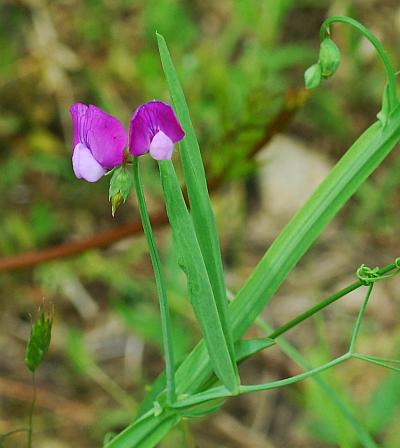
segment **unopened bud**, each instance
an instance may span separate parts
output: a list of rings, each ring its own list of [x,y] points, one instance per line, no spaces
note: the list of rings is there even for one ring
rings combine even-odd
[[[322,70],[322,75],[324,78],[328,78],[332,76],[337,70],[339,66],[340,62],[340,51],[334,41],[327,36],[322,42],[320,48],[319,60]]]
[[[133,184],[133,180],[132,175],[130,171],[126,165],[122,165],[114,170],[112,177],[110,181],[109,196],[109,200],[111,201],[112,209],[112,215],[114,216],[116,211],[121,204],[126,201]]]
[[[119,192],[118,192],[110,198],[110,200],[112,208],[112,215],[114,218],[116,210],[120,207],[119,206],[124,202],[124,199],[121,193]]]
[[[307,89],[313,89],[319,86],[320,83],[322,78],[322,69],[320,64],[316,63],[307,69],[304,75],[305,85]]]

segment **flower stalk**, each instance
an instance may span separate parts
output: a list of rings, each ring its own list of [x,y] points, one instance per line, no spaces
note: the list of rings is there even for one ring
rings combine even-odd
[[[322,43],[326,37],[330,35],[330,31],[329,27],[334,23],[343,23],[351,26],[357,30],[375,47],[376,51],[384,66],[387,75],[388,87],[389,111],[393,110],[398,102],[396,84],[396,74],[394,69],[384,48],[377,38],[363,25],[357,21],[349,17],[343,16],[332,16],[325,20],[321,26],[320,31],[320,39]]]

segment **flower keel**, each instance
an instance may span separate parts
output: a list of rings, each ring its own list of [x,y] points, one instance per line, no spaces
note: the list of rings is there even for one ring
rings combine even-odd
[[[149,151],[151,156],[156,160],[170,160],[172,156],[173,148],[174,144],[170,138],[163,132],[159,131],[154,137],[150,144]]]
[[[106,172],[102,165],[98,163],[94,157],[89,149],[81,143],[78,143],[75,147],[73,153],[72,159],[73,169],[75,174],[78,179],[82,178],[89,182],[95,182],[99,180]]]

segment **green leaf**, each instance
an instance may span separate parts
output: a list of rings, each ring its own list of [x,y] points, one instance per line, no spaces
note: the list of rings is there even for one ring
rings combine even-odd
[[[175,411],[169,410],[161,411],[161,414],[156,416],[153,411],[149,413],[123,431],[110,441],[104,445],[104,448],[153,448],[169,431],[173,427],[179,422],[181,418],[180,414]]]
[[[137,414],[135,421],[139,419],[143,416],[152,408],[155,401],[157,401],[158,397],[163,394],[165,395],[166,383],[166,374],[165,369],[156,379],[152,384],[148,393],[147,393],[145,398],[140,405]]]
[[[52,314],[46,315],[45,311],[41,311],[38,319],[33,323],[29,340],[26,348],[25,357],[25,365],[32,373],[39,367],[48,351],[50,343],[53,318]]]
[[[190,117],[186,100],[164,38],[157,32],[157,38],[161,61],[175,110],[178,117],[186,134],[184,138],[180,143],[180,156],[189,198],[190,210],[196,235],[208,274],[222,327],[225,335],[231,360],[235,360],[235,352],[228,312],[228,307],[221,255],[215,220],[208,193],[205,173],[198,142]]]
[[[187,277],[189,298],[203,335],[214,371],[218,377],[233,394],[238,390],[238,379],[236,362],[231,359],[227,341],[217,308],[208,276],[191,217],[187,209],[176,173],[171,161],[159,161],[161,179],[168,216],[171,224],[179,264]]]
[[[266,338],[256,338],[250,339],[239,340],[235,345],[236,354],[236,358],[237,362],[241,361],[254,354],[264,349],[272,346],[276,343],[274,340]]]

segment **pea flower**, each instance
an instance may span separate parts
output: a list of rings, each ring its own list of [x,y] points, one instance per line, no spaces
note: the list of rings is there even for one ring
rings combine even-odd
[[[81,103],[74,103],[70,109],[73,125],[73,149],[72,162],[74,172],[77,178],[82,178],[90,182],[96,182],[109,170],[122,164],[124,157],[124,149],[127,144],[127,135],[122,124],[115,118],[93,105],[88,106]],[[130,153],[136,157],[149,152],[152,157],[157,160],[164,160],[171,159],[174,144],[182,139],[185,134],[171,106],[160,101],[151,101],[140,106],[135,112],[131,120],[129,134],[130,138],[129,147]]]
[[[136,157],[149,152],[152,157],[156,160],[167,160],[171,159],[174,145],[183,138],[185,134],[171,106],[161,101],[150,101],[137,108],[131,120],[129,135],[129,150],[132,155]]]
[[[74,172],[77,178],[82,178],[90,182],[95,182],[101,178],[106,172],[106,171],[122,164],[124,149],[127,143],[127,135],[123,126],[116,118],[110,115],[93,105],[88,106],[81,103],[76,103],[71,106],[70,111],[73,124],[73,149],[72,162]]]

